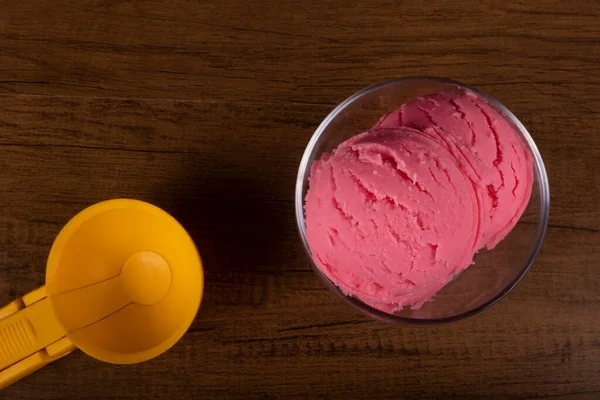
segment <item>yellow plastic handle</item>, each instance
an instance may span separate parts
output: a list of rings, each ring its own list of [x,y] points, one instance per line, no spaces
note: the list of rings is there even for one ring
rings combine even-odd
[[[0,390],[19,379],[74,350],[75,346],[66,337],[66,332],[56,318],[46,293],[46,288],[44,286],[12,302],[0,310]]]

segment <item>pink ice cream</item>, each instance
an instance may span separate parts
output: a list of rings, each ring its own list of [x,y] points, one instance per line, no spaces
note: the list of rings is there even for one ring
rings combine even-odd
[[[532,182],[532,164],[528,150],[513,130],[487,103],[471,94],[440,93],[410,101],[394,112],[383,117],[375,127],[342,143],[331,153],[325,154],[312,165],[305,205],[307,241],[316,264],[325,275],[346,294],[353,296],[374,307],[387,312],[393,312],[405,306],[419,307],[450,281],[458,273],[472,264],[474,254],[482,247],[492,248],[509,233],[520,217],[530,197]]]
[[[405,104],[398,110],[382,118],[376,126],[407,126],[427,132],[438,139],[454,156],[461,167],[476,187],[480,208],[481,224],[477,248],[486,247],[490,250],[512,230],[523,212],[530,198],[533,175],[530,155],[523,143],[510,126],[491,106],[473,94],[467,91],[467,94],[441,93],[418,98]]]

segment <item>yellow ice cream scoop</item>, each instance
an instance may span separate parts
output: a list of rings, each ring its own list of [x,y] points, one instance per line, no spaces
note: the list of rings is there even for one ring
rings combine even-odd
[[[46,285],[14,301],[0,310],[0,389],[77,348],[97,359],[111,363],[126,364],[144,361],[163,353],[179,340],[193,321],[201,301],[204,281],[201,260],[192,239],[178,222],[163,210],[144,202],[134,200],[118,199],[96,204],[80,212],[61,230],[50,251],[46,272]]]

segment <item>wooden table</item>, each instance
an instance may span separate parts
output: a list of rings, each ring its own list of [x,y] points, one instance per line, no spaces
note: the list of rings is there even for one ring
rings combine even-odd
[[[600,398],[600,209],[599,205],[600,87],[600,9],[596,1],[365,1],[359,2],[135,0],[4,0],[0,7],[0,305],[43,284],[46,257],[58,229],[76,212],[97,201],[119,197],[139,198],[167,209],[188,228],[202,253],[206,270],[206,296],[199,315],[184,338],[168,352],[149,362],[131,366],[108,365],[77,351],[0,392],[5,399],[134,399],[335,397],[340,398]],[[452,324],[429,328],[391,326],[367,319],[332,295],[311,270],[300,247],[294,222],[293,195],[297,168],[305,146],[317,125],[338,102],[365,86],[387,78],[411,75],[445,76],[476,85],[505,103],[529,128],[547,164],[552,196],[551,221],[546,241],[533,269],[510,296],[479,316]]]

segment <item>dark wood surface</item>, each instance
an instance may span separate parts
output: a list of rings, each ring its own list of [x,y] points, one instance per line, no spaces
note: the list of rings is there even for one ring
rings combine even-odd
[[[547,398],[600,399],[600,208],[599,204],[600,88],[600,8],[596,1],[310,1],[76,0],[3,0],[0,7],[0,304],[44,284],[45,260],[55,235],[74,213],[95,202],[116,197],[140,198],[167,209],[189,229],[199,248],[207,268],[205,300],[189,332],[170,351],[149,362],[131,366],[106,365],[78,351],[46,367],[0,393],[5,399],[134,399],[335,397],[340,398]],[[552,210],[547,239],[533,269],[508,297],[481,315],[457,323],[430,328],[398,327],[371,321],[338,300],[314,275],[303,255],[295,229],[293,195],[296,172],[304,147],[315,128],[335,105],[359,89],[382,79],[410,75],[446,76],[478,86],[506,104],[529,128],[546,162],[551,186]]]

